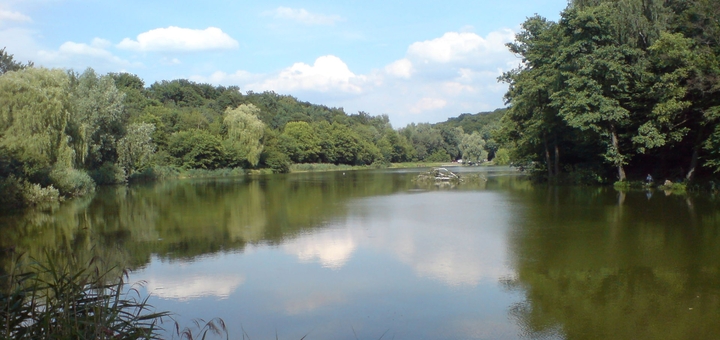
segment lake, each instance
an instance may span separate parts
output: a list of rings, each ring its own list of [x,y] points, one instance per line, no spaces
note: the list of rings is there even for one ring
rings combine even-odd
[[[426,168],[290,174],[213,180],[180,180],[113,188],[100,188],[95,196],[70,201],[46,210],[0,216],[0,245],[42,259],[45,252],[61,259],[73,254],[82,261],[97,255],[130,268],[130,282],[143,282],[138,288],[158,310],[172,310],[180,324],[190,326],[192,319],[223,318],[233,339],[408,339],[707,339],[720,337],[720,199],[709,195],[678,196],[660,191],[619,193],[611,187],[556,187],[534,184],[509,168],[448,168],[465,175],[481,175],[481,179],[456,186],[414,183],[413,179]],[[8,255],[2,254],[3,270],[8,268]]]

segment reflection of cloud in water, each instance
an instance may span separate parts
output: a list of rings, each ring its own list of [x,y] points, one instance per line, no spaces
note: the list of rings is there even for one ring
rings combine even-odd
[[[307,262],[318,261],[324,267],[334,269],[340,269],[348,261],[356,247],[353,237],[350,233],[333,229],[325,232],[308,235],[289,242],[281,247],[288,253],[296,255],[302,262]]]
[[[508,210],[498,202],[497,197],[491,194],[473,193],[430,193],[422,195],[396,195],[378,199],[364,201],[356,207],[361,210],[355,212],[362,214],[362,210],[372,209],[371,220],[364,221],[365,227],[352,229],[358,232],[367,228],[372,236],[365,239],[372,247],[384,248],[396,254],[401,261],[411,266],[418,275],[435,279],[452,286],[461,285],[474,286],[484,280],[495,280],[513,273],[506,263],[505,234]],[[383,228],[390,224],[394,228]]]
[[[502,277],[512,275],[512,270],[508,267],[505,235],[509,211],[494,194],[480,193],[435,193],[416,195],[395,195],[355,201],[350,204],[349,213],[345,220],[335,221],[338,225],[328,229],[318,229],[313,233],[304,235],[283,245],[285,251],[296,256],[303,262],[317,261],[327,268],[341,269],[358,247],[369,247],[392,253],[402,262],[408,264],[419,276],[431,278],[452,286],[474,286],[485,280],[497,281]]]
[[[133,275],[132,280],[142,282],[149,293],[160,298],[184,301],[205,297],[213,297],[224,299],[230,296],[239,286],[245,282],[245,276],[241,274],[219,273],[203,265],[203,261],[192,263],[174,262],[164,263],[155,258],[151,262],[154,269],[141,271]]]
[[[337,294],[333,294],[333,292],[316,292],[308,296],[298,296],[298,297],[285,302],[285,311],[291,315],[296,315],[310,312],[322,307],[332,305],[341,304],[346,302],[346,298]]]
[[[185,277],[181,276],[175,277],[153,277],[145,279],[147,283],[146,288],[155,296],[166,299],[174,299],[184,301],[202,297],[213,296],[223,299],[228,297],[237,287],[245,281],[245,277],[238,275],[214,275],[212,276],[193,276]]]

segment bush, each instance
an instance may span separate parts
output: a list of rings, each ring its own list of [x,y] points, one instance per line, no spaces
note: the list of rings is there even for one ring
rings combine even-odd
[[[139,172],[133,173],[127,180],[133,182],[138,181],[150,181],[171,178],[178,178],[180,174],[180,169],[174,166],[154,166],[156,167],[147,168]]]
[[[436,151],[431,155],[424,159],[424,161],[431,162],[447,162],[451,160],[451,156],[443,149],[441,149]]]
[[[120,167],[110,162],[105,162],[101,167],[90,172],[90,176],[94,181],[98,185],[108,185],[121,184],[125,183],[127,179],[125,171]]]
[[[286,173],[290,172],[290,167],[291,161],[288,155],[281,152],[275,151],[274,150],[263,154],[263,163],[275,173]]]
[[[58,189],[62,195],[70,196],[71,197],[82,196],[92,192],[95,190],[95,183],[87,173],[81,170],[73,169],[55,169],[50,172],[50,178],[52,185]]]
[[[59,191],[51,185],[47,187],[43,187],[39,184],[34,184],[22,179],[17,178],[13,175],[4,179],[0,179],[0,205],[0,209],[12,209],[37,205],[43,203],[59,201],[60,197]]]

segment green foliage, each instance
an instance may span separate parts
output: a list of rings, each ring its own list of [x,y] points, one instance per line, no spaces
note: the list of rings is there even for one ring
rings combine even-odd
[[[30,68],[18,71],[6,73],[0,77],[0,113],[0,148],[5,148],[12,158],[21,162],[24,174],[31,175],[58,163],[69,167],[72,160],[72,151],[68,145],[65,132],[71,107],[68,89],[69,81],[67,74],[60,70],[50,70],[42,68]]]
[[[109,162],[105,162],[102,166],[96,169],[92,170],[89,174],[93,181],[98,185],[109,185],[122,184],[126,182],[127,176],[125,170],[121,167],[113,163]]]
[[[6,48],[4,46],[0,51],[0,75],[4,74],[11,71],[18,71],[29,67],[33,67],[33,62],[28,62],[27,64],[23,64],[14,60],[14,56],[6,52]]]
[[[95,191],[95,183],[86,171],[69,168],[55,168],[49,173],[49,178],[53,186],[58,189],[61,194],[66,196],[73,197],[82,196]]]
[[[514,161],[540,163],[551,178],[566,169],[584,168],[596,169],[603,164],[616,168],[616,179],[625,180],[627,167],[633,176],[643,176],[648,172],[658,172],[669,175],[684,171],[691,180],[702,159],[709,168],[716,162],[711,134],[719,120],[710,113],[720,104],[716,79],[720,74],[719,49],[707,42],[718,42],[701,31],[718,29],[712,21],[720,19],[720,11],[703,0],[684,2],[672,2],[625,0],[619,1],[599,0],[594,1],[575,1],[562,13],[560,21],[555,23],[537,16],[527,19],[515,42],[508,44],[509,50],[523,58],[523,65],[499,78],[510,85],[506,97],[509,107],[496,137],[502,146],[510,149]]]
[[[465,134],[462,139],[460,146],[459,146],[462,153],[464,163],[472,162],[475,163],[480,163],[484,161],[487,157],[488,153],[484,148],[485,142],[481,135],[477,132],[473,132],[472,134]]]
[[[225,150],[219,137],[211,134],[203,130],[188,130],[174,133],[170,138],[168,142],[168,151],[171,156],[175,158],[176,165],[186,169],[196,168],[207,169],[216,169],[222,167],[225,163]]]
[[[231,161],[239,163],[245,161],[254,167],[258,164],[263,148],[262,140],[264,132],[265,126],[257,116],[261,110],[251,104],[243,104],[234,109],[228,108],[225,113],[224,121],[223,122],[227,130],[227,137],[224,142],[225,149],[231,157]]]
[[[446,162],[451,161],[451,156],[444,149],[441,149],[436,151],[431,155],[424,159],[429,162]]]
[[[98,76],[93,69],[89,68],[80,75],[70,72],[71,94],[71,108],[66,131],[75,154],[74,166],[89,169],[98,167],[105,162],[115,162],[117,158],[116,144],[125,132],[124,127],[127,121],[123,105],[124,94],[116,89],[114,80],[110,75]]]
[[[311,125],[306,122],[290,122],[286,124],[282,133],[279,137],[279,147],[284,153],[288,155],[293,162],[298,163],[313,163],[319,160],[321,152],[321,144],[318,136]]]
[[[262,162],[265,166],[269,168],[275,173],[286,173],[290,172],[290,168],[291,162],[290,158],[286,154],[273,149],[263,153]]]
[[[495,154],[493,161],[495,165],[509,165],[510,163],[510,154],[508,150],[508,149],[503,148],[499,148]]]
[[[136,123],[128,125],[126,135],[117,142],[118,164],[128,176],[138,171],[141,171],[150,166],[152,158],[155,152],[156,147],[152,140],[152,136],[155,131],[155,125],[144,123]]]
[[[13,209],[30,206],[35,206],[45,203],[60,201],[60,192],[51,185],[47,187],[43,187],[39,184],[34,184],[20,178],[11,175],[5,178],[0,178],[0,204],[0,210]]]

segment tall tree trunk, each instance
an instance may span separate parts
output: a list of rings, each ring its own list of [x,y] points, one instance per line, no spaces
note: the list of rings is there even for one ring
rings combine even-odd
[[[694,179],[699,157],[699,154],[703,135],[704,125],[701,126],[698,132],[694,147],[693,148],[693,153],[691,158],[690,165],[686,178],[688,182],[692,181]]]
[[[611,125],[611,132],[612,146],[615,150],[618,155],[620,155],[619,147],[619,143],[616,131],[615,130],[614,125]],[[620,181],[624,181],[626,180],[626,176],[623,165],[621,160],[617,161],[616,160],[616,164],[618,172],[619,179]]]
[[[693,153],[691,158],[690,167],[688,172],[686,176],[687,182],[691,182],[694,178],[699,156],[699,146],[695,146],[693,149]]]
[[[548,148],[547,139],[544,135],[543,141],[544,143],[544,147],[546,164],[548,172],[548,179],[551,179],[553,176],[552,162],[551,162],[549,149]]]
[[[559,149],[556,136],[554,136],[554,171],[556,176],[559,175],[560,171],[560,163],[559,159],[560,157],[559,153]]]

